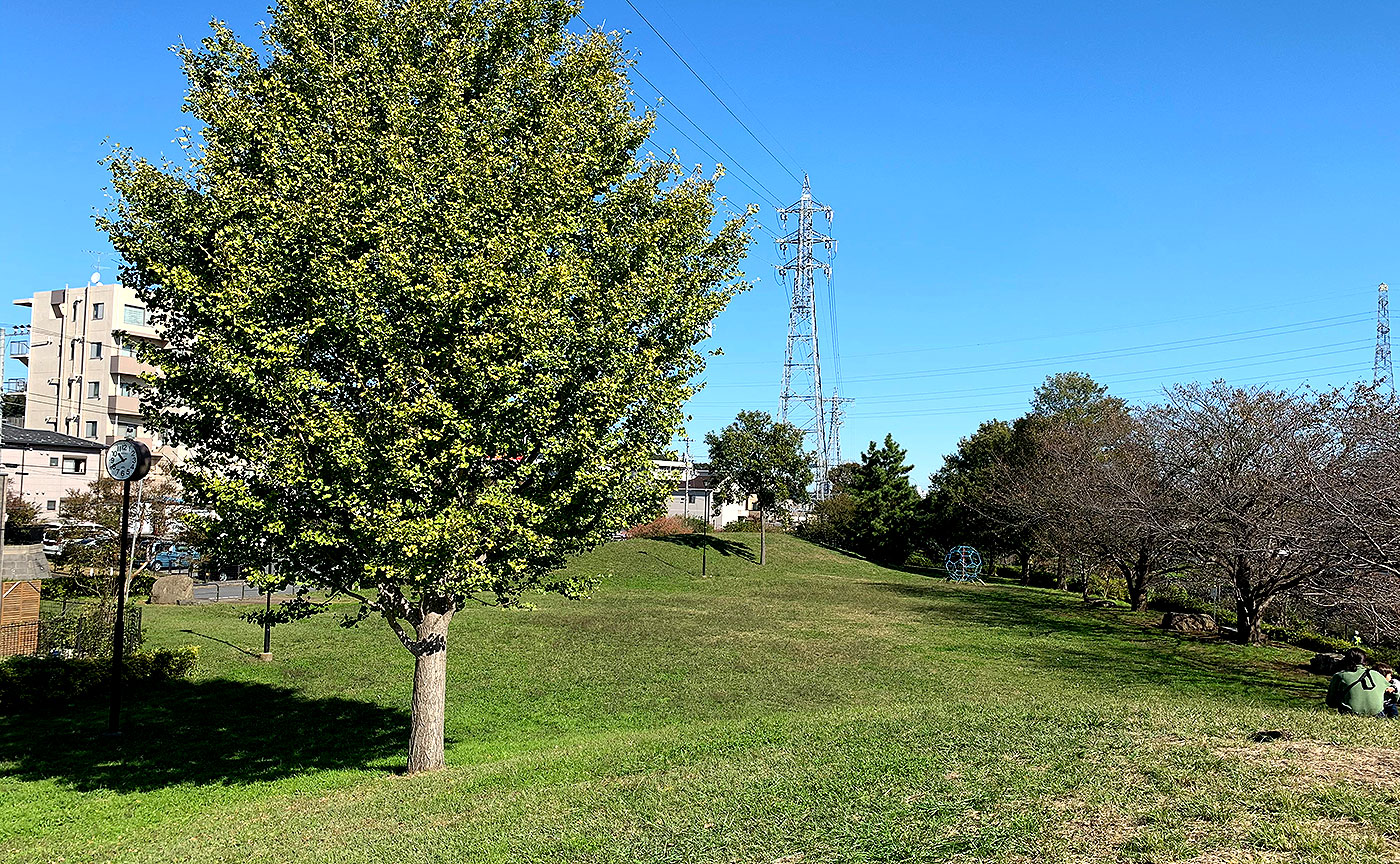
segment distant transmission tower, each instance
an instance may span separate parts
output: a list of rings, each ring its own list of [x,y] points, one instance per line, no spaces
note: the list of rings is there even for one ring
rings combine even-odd
[[[829,257],[836,252],[836,240],[815,230],[813,223],[814,214],[822,212],[829,227],[834,211],[811,198],[809,179],[804,174],[802,194],[798,202],[777,212],[785,227],[790,216],[797,217],[796,229],[776,241],[780,252],[793,255],[778,270],[779,279],[791,282],[790,312],[780,406],[780,420],[792,424],[803,431],[805,445],[814,456],[815,493],[818,501],[830,496],[830,486],[827,476],[831,453],[827,435],[828,419],[822,385],[815,294],[815,274],[819,269],[829,281],[832,273]],[[826,255],[820,260],[815,255],[818,245]]]
[[[853,401],[850,397],[841,397],[833,388],[833,394],[829,401],[830,407],[828,464],[828,468],[842,464],[844,460],[840,440],[840,431],[845,413],[842,407],[845,403]]]
[[[1377,330],[1373,382],[1375,386],[1389,386],[1394,393],[1394,378],[1391,355],[1387,284],[1381,283],[1378,287]]]

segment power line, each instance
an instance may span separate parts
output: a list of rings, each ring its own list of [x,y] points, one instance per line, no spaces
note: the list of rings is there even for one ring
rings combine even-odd
[[[726,157],[728,163],[749,176],[765,191],[760,192],[741,178],[736,177],[755,194],[764,197],[765,193],[769,204],[775,207],[780,207],[781,203],[777,195],[735,158],[697,123],[671,100],[640,70],[633,66],[630,71],[652,88],[667,107],[675,111]],[[673,121],[661,114],[659,107],[650,105],[645,100],[641,100],[646,107],[673,127],[707,156],[717,163],[721,161],[702,147]],[[587,19],[580,15],[579,18],[589,30],[596,30]]]
[[[642,73],[634,68],[632,71],[652,88],[669,109],[673,110],[693,126],[696,130],[728,159],[728,163],[749,176],[764,192],[760,191],[740,177],[735,176],[755,194],[767,198],[767,202],[775,207],[782,206],[777,196],[750,171],[731,155],[701,127],[673,102]],[[648,105],[649,109],[683,135],[689,141],[717,163],[722,161],[702,147],[673,121],[660,112],[658,107]]]
[[[671,44],[665,37],[636,6],[631,0],[624,0],[627,4],[702,85],[779,166],[796,182],[801,182],[796,173],[789,168],[749,127],[728,105]]]
[[[1267,364],[1314,358],[1348,353],[1370,342],[1363,339],[1246,355],[1207,362],[1192,363],[1096,376],[1100,384],[1125,384],[1152,380],[1169,373],[1210,373]],[[949,396],[967,397],[988,396],[1001,396],[1016,392],[1028,392],[1042,382],[1037,381],[978,388],[964,388],[913,393],[874,394],[860,396],[861,404],[890,404],[926,402]],[[710,403],[718,405],[739,405],[744,403]]]
[[[690,39],[683,26],[669,11],[665,5],[660,5],[661,12],[668,18],[688,44],[694,49],[696,53],[714,73],[720,81],[734,96],[755,121],[758,126],[776,145],[779,150],[795,163],[800,162],[784,145],[782,139],[774,134],[765,124],[760,113],[755,111],[748,104],[740,92],[731,85],[717,66],[709,60],[703,51],[694,41]],[[798,164],[799,171],[802,165]]]
[[[984,414],[995,411],[1024,409],[1029,403],[1029,398],[1020,401],[973,405],[967,404],[955,404],[950,406],[886,411],[860,414],[861,419],[894,419],[906,417],[943,416],[974,414]],[[1266,383],[1284,377],[1307,376],[1334,373],[1345,373],[1350,374],[1367,370],[1371,366],[1364,364],[1344,364],[1331,366],[1278,372],[1267,375],[1236,380],[1230,383],[1242,386],[1257,383]],[[1112,394],[1127,399],[1159,393],[1163,388],[1158,387]],[[691,414],[693,420],[723,420],[727,415],[715,414]],[[716,404],[706,407],[721,407]]]
[[[1287,303],[1264,303],[1187,316],[1161,319],[1141,320],[1133,323],[1075,331],[1051,332],[997,340],[880,352],[871,352],[848,354],[849,357],[874,357],[986,347],[1048,340],[1140,329],[1190,321],[1213,319],[1260,309],[1279,309],[1311,304],[1338,297],[1352,297],[1361,294],[1356,289],[1347,289]],[[730,361],[727,366],[752,365],[774,365],[777,361],[765,360],[739,361]]]
[[[949,376],[1013,370],[1032,367],[1046,363],[1078,362],[1121,358],[1130,355],[1149,354],[1219,345],[1344,326],[1369,318],[1370,313],[1355,313],[1348,315],[1331,317],[1201,337],[1105,349],[1099,351],[1041,357],[1022,360],[928,370],[860,376],[847,380],[859,382]],[[733,384],[716,386],[732,387],[761,386]]]

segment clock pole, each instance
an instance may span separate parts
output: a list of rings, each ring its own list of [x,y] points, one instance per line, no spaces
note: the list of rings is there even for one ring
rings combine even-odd
[[[127,578],[131,479],[122,480],[123,490],[122,517],[119,548],[119,564],[116,591],[116,608],[113,650],[111,701],[109,725],[109,734],[116,735],[120,733],[119,724],[124,657],[125,613]]]

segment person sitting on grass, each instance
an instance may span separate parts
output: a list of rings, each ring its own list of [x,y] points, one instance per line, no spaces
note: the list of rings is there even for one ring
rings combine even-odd
[[[1327,707],[1336,709],[1339,713],[1373,717],[1383,716],[1384,707],[1384,694],[1389,682],[1385,676],[1375,670],[1365,668],[1367,657],[1360,649],[1351,649],[1344,655],[1343,670],[1334,674],[1329,684],[1326,700]]]
[[[1383,694],[1384,714],[1387,718],[1395,718],[1400,717],[1400,678],[1388,664],[1378,663],[1373,667],[1374,671],[1381,673],[1388,680]]]

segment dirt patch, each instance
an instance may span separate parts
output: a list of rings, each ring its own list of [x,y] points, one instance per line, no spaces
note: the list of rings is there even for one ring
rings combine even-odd
[[[1348,747],[1330,743],[1310,741],[1280,741],[1252,745],[1220,748],[1214,751],[1217,756],[1242,759],[1252,763],[1272,764],[1288,769],[1288,774],[1303,780],[1329,782],[1347,782],[1384,788],[1400,787],[1400,750],[1389,748]]]
[[[1049,806],[1059,814],[1054,820],[1051,831],[1063,841],[1071,862],[1116,861],[1121,845],[1142,829],[1129,814],[1118,808],[1096,808],[1076,798],[1054,800]]]

